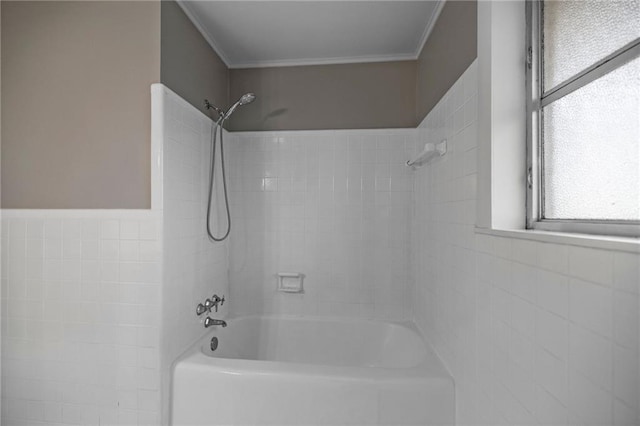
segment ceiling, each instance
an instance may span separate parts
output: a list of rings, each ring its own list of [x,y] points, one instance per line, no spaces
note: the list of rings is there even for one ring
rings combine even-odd
[[[416,59],[445,1],[432,0],[428,1],[247,1],[184,1],[177,1],[185,12],[229,68],[239,68],[407,60]]]

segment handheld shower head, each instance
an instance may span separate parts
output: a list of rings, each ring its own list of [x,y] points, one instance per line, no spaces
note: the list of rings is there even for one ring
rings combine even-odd
[[[213,109],[217,113],[219,117],[226,120],[235,110],[239,106],[243,106],[250,103],[254,101],[256,97],[254,93],[247,93],[242,95],[240,99],[234,104],[232,106],[226,113],[221,109],[217,107],[212,104],[206,99],[204,101],[204,105],[206,109]]]
[[[254,101],[256,97],[254,93],[246,93],[240,98],[239,102],[241,106],[248,104]]]
[[[224,116],[226,120],[235,110],[238,106],[243,106],[248,104],[254,101],[256,97],[254,93],[247,93],[243,95],[242,95],[240,99],[234,104],[229,109]]]

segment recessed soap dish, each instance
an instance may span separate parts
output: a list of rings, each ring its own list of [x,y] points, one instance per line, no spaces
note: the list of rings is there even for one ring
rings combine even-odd
[[[282,292],[295,293],[303,293],[303,281],[304,275],[300,273],[294,272],[282,272],[277,274],[278,276],[278,286],[277,290]]]

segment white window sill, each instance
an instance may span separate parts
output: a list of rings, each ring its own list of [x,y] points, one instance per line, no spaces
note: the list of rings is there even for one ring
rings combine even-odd
[[[609,236],[566,233],[531,230],[508,230],[483,228],[475,227],[475,233],[480,234],[536,241],[540,242],[560,244],[619,251],[635,253],[640,253],[640,238],[609,237]]]

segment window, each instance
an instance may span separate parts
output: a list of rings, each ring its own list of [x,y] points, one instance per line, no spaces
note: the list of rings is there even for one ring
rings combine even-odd
[[[640,236],[640,0],[604,1],[540,1],[528,1],[527,18],[528,25],[527,104],[528,166],[527,192],[528,228],[557,231],[593,233],[632,236]]]

